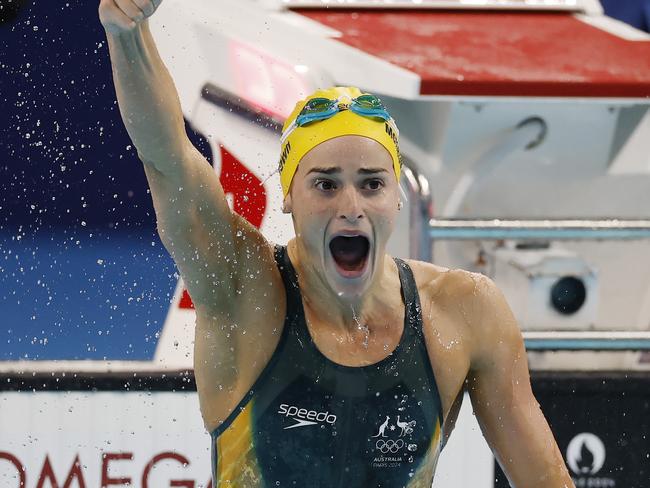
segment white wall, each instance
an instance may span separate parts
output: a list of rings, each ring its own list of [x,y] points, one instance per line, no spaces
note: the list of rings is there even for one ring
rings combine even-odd
[[[447,444],[441,454],[434,479],[433,488],[494,488],[494,457],[481,432],[473,412],[469,395],[465,393],[455,428]]]

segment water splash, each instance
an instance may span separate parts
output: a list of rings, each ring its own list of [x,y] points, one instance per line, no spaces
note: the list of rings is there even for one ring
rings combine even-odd
[[[271,177],[277,173],[279,173],[279,167],[277,167],[277,168],[261,181],[260,180],[259,186],[264,186],[264,185]]]
[[[461,345],[461,341],[457,338],[454,338],[449,341],[443,338],[442,334],[438,329],[434,329],[433,335],[434,334],[438,343],[446,350],[450,350],[455,347]]]
[[[369,328],[364,324],[362,324],[357,316],[353,306],[351,306],[353,317],[358,329],[364,333],[364,338],[362,343],[364,347],[364,348],[368,349],[369,337]]]

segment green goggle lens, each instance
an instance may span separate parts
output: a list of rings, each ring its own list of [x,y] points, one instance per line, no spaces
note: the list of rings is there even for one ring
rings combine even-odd
[[[372,95],[361,95],[354,100],[360,106],[364,108],[383,108],[383,105],[380,100],[376,96]]]
[[[330,108],[333,102],[332,100],[325,98],[314,98],[309,101],[305,106],[303,110],[304,111],[314,112],[318,112],[326,110]]]

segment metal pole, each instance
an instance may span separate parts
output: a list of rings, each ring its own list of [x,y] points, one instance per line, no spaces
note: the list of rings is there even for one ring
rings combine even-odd
[[[579,219],[541,220],[465,219],[430,219],[429,224],[429,234],[432,239],[471,240],[533,239],[560,240],[622,240],[645,239],[650,238],[650,220],[635,220],[613,219],[589,220]]]
[[[650,332],[612,332],[604,331],[602,332],[522,332],[527,351],[650,351]]]
[[[432,205],[432,200],[428,181],[423,175],[419,174],[409,162],[405,160],[402,169],[402,181],[408,197],[409,213],[409,256],[413,259],[428,262],[432,262],[432,240],[427,227],[433,214]]]

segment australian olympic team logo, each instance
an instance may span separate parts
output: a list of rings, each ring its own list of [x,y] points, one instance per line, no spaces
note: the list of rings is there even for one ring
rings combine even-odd
[[[402,419],[400,415],[393,417],[386,415],[384,421],[378,426],[376,434],[372,435],[369,440],[375,453],[372,463],[373,467],[395,467],[399,466],[404,462],[412,463],[414,461],[413,454],[418,448],[417,444],[413,442],[411,438],[417,423],[415,420]]]

